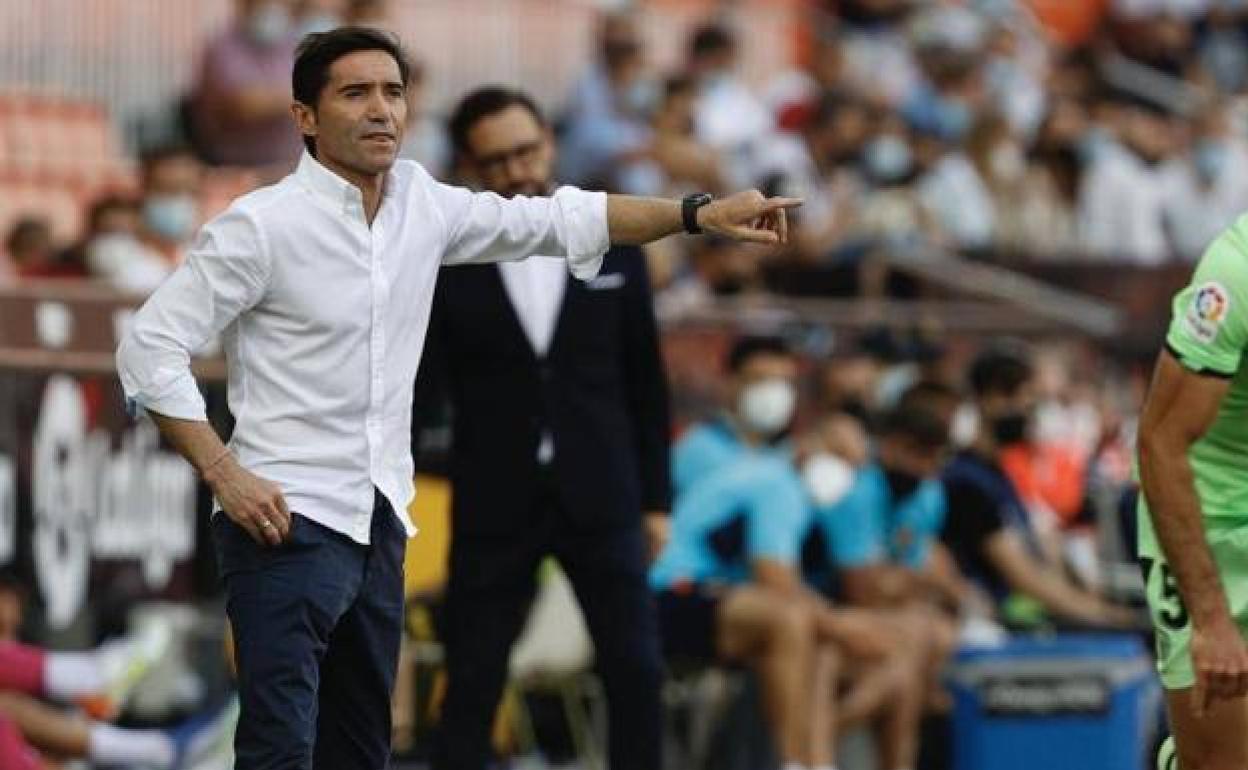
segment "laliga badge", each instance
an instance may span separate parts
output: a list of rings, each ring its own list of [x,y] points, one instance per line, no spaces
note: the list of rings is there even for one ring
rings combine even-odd
[[[1222,323],[1225,319],[1230,308],[1230,296],[1225,287],[1217,282],[1209,282],[1202,285],[1197,289],[1184,318],[1185,325],[1190,334],[1197,340],[1207,344],[1215,339]]]

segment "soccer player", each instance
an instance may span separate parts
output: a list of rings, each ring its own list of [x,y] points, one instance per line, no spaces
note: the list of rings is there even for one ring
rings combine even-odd
[[[1248,648],[1248,591],[1243,584],[1248,568],[1248,384],[1242,354],[1248,342],[1248,219],[1242,218],[1209,246],[1189,283],[1174,299],[1171,322],[1142,414],[1139,433],[1139,471],[1143,489],[1139,507],[1139,554],[1157,638],[1157,658],[1173,731],[1178,764],[1184,770],[1240,770],[1248,766]]]

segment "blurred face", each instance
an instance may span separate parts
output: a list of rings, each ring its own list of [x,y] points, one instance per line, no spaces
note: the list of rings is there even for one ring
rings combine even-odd
[[[138,231],[139,218],[137,210],[131,207],[123,206],[118,206],[101,211],[97,220],[94,235],[132,234]]]
[[[1004,446],[1025,440],[1031,419],[1038,399],[1035,382],[1026,382],[1012,393],[988,393],[977,399],[982,428],[987,431],[998,446]]]
[[[331,65],[328,79],[314,107],[296,103],[293,109],[301,132],[316,138],[316,156],[321,163],[349,178],[373,176],[387,172],[395,161],[406,124],[408,109],[404,84],[396,61],[385,50],[356,51],[340,58]]]
[[[791,424],[796,402],[797,363],[791,356],[775,353],[760,352],[746,359],[732,381],[733,409],[740,424],[754,435],[764,439],[770,439],[781,434]]]
[[[146,175],[145,196],[162,195],[168,196],[181,195],[193,196],[198,193],[202,177],[202,169],[198,161],[191,155],[174,155],[158,161],[151,166]]]
[[[513,105],[477,121],[469,130],[467,136],[468,157],[465,159],[470,171],[483,187],[506,197],[517,195],[538,196],[546,194],[550,186],[555,155],[553,141],[549,129],[543,126],[528,109],[520,105]]]
[[[917,479],[933,478],[940,470],[947,455],[943,447],[926,447],[903,435],[894,435],[882,438],[879,447],[879,457],[882,465],[888,470],[901,473]]]

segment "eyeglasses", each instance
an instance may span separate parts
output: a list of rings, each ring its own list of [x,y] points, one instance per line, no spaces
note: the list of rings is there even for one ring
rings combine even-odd
[[[493,173],[505,170],[511,161],[517,161],[523,164],[528,164],[534,162],[542,147],[542,141],[539,139],[519,144],[510,149],[482,156],[476,158],[475,162],[482,173]]]

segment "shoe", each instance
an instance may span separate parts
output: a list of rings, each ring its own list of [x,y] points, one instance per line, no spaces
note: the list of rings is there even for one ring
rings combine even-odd
[[[105,682],[104,690],[96,695],[80,697],[76,702],[93,719],[100,721],[112,721],[118,716],[137,687],[169,651],[174,637],[171,624],[167,621],[153,617],[136,633],[105,645],[99,650],[98,655]]]
[[[223,706],[206,711],[167,731],[175,747],[175,760],[172,770],[231,770],[234,761],[233,740],[239,713],[239,702],[237,696],[232,696]]]

